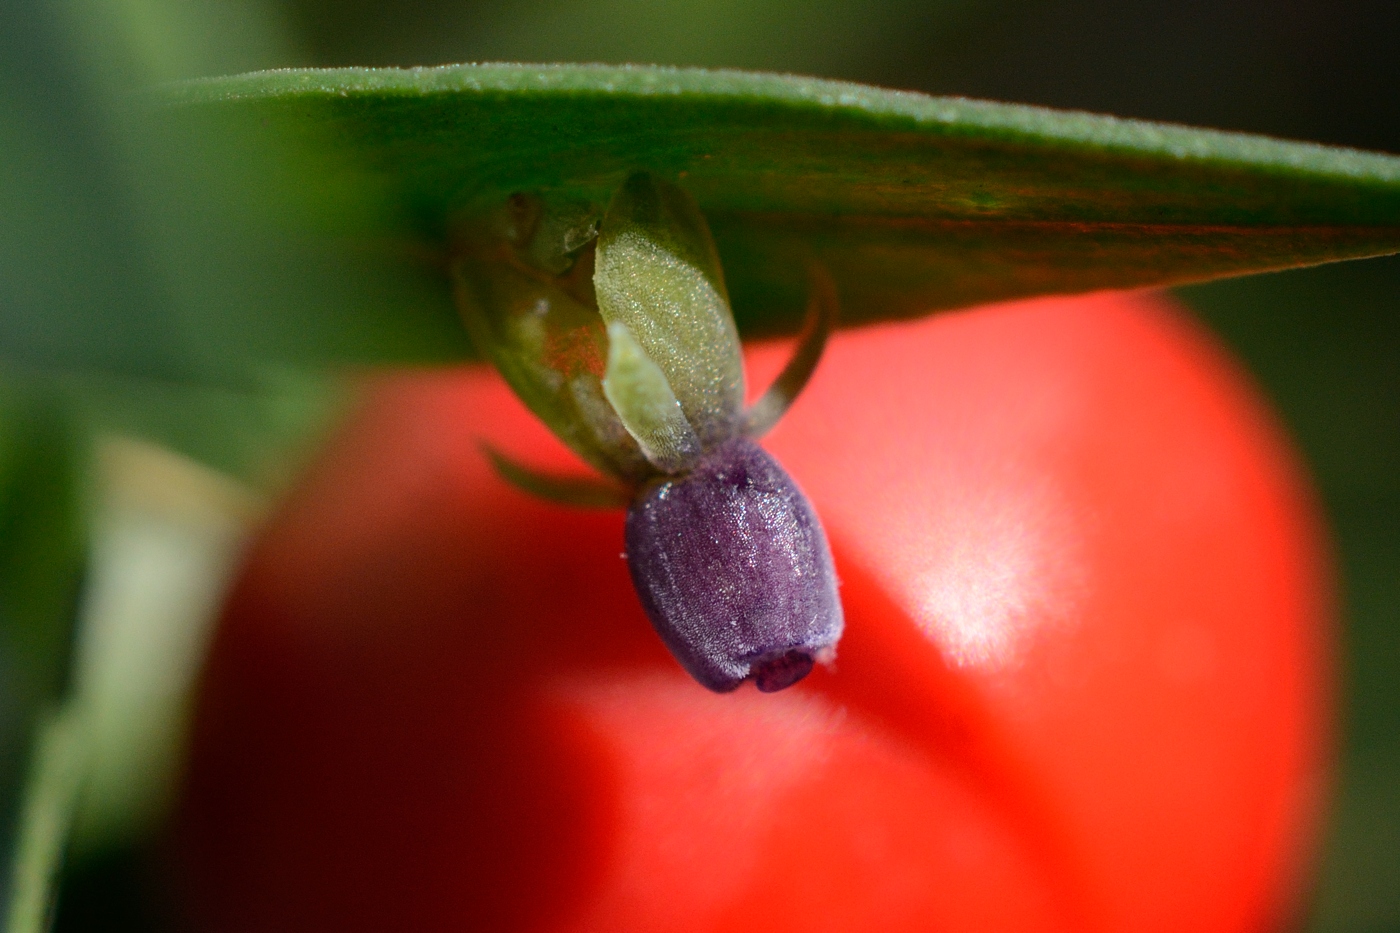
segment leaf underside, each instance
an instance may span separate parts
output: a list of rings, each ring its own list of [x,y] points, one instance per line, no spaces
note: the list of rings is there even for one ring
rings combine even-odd
[[[824,262],[840,289],[843,324],[869,322],[1035,294],[1166,285],[1400,251],[1400,157],[1085,114],[899,92],[800,77],[627,66],[464,65],[425,69],[276,71],[197,81],[165,89],[166,115],[217,113],[350,156],[401,210],[404,227],[428,242],[519,190],[603,202],[629,171],[643,168],[680,181],[699,201],[715,232],[741,328],[749,335],[795,331],[800,324],[809,260]]]

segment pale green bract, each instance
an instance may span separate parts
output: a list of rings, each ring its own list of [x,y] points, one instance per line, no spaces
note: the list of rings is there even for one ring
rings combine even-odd
[[[625,324],[615,320],[608,326],[609,352],[607,372],[602,385],[605,395],[648,460],[660,470],[667,473],[681,472],[701,453],[701,443],[662,371],[637,342]]]
[[[664,376],[701,443],[709,447],[731,435],[744,398],[744,376],[740,342],[724,284],[718,254],[698,205],[680,188],[646,173],[636,173],[613,195],[599,233],[594,281],[599,311],[609,324],[623,323]]]

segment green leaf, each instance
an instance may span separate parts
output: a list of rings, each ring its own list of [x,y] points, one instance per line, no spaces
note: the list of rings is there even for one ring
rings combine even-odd
[[[142,842],[158,829],[175,797],[193,687],[211,631],[250,532],[267,502],[244,485],[161,448],[127,438],[106,437],[98,446],[89,567],[85,582],[68,704],[80,712],[87,731],[87,766],[70,852],[79,861]]]
[[[399,206],[352,166],[301,135],[296,143],[219,113],[171,123],[131,90],[141,83],[196,67],[198,36],[220,34],[167,16],[197,21],[201,4],[23,0],[0,8],[0,257],[0,363],[9,372],[101,374],[253,390],[268,363],[290,365],[454,358],[465,353],[466,341],[453,314],[438,307],[442,283],[435,267],[397,255],[380,262],[375,245],[386,238],[402,245]]]
[[[32,749],[42,731],[40,717],[55,708],[68,678],[73,628],[86,552],[81,478],[85,461],[83,443],[69,411],[47,395],[0,380],[0,859],[9,871],[11,858],[30,858],[17,852],[31,843],[13,837],[17,825],[23,834],[29,805],[23,798],[37,794],[31,775],[29,789],[24,789],[26,760],[32,772],[35,758],[48,753]],[[13,913],[21,899],[39,894],[10,886],[30,883],[23,878],[0,878],[0,909]],[[43,907],[31,899],[29,908]]]
[[[84,421],[88,431],[97,436],[119,435],[142,439],[179,452],[267,493],[291,481],[298,466],[342,413],[353,394],[342,381],[322,378],[311,372],[290,370],[264,374],[242,389],[229,389],[219,385],[185,384],[87,374],[40,382],[40,387],[60,399]]]
[[[165,115],[174,122],[217,115],[312,148],[328,141],[338,158],[351,157],[415,222],[428,249],[455,225],[470,224],[515,191],[531,191],[603,204],[631,170],[645,169],[678,181],[700,202],[715,232],[739,323],[748,334],[798,329],[810,259],[823,261],[837,282],[848,325],[1034,294],[1170,284],[1400,251],[1400,158],[1249,136],[1012,105],[933,97],[808,78],[648,67],[468,65],[415,70],[288,70],[195,81],[164,89]]]
[[[81,715],[69,704],[43,717],[37,731],[21,806],[13,862],[10,867],[9,890],[5,929],[10,933],[43,933],[50,929],[59,875],[79,797],[87,750],[85,730]]]
[[[81,492],[84,461],[82,443],[66,411],[41,393],[28,392],[0,381],[0,824],[10,812],[20,779],[18,769],[32,735],[32,716],[56,702],[67,678],[73,624],[86,552]]]

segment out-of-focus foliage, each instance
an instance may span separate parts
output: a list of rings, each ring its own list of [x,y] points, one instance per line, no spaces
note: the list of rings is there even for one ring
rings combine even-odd
[[[321,155],[223,119],[171,123],[156,118],[136,90],[185,66],[164,61],[133,40],[124,60],[109,39],[135,27],[116,10],[95,3],[68,8],[69,17],[55,16],[50,6],[36,5],[31,18],[59,32],[72,19],[90,30],[67,29],[70,56],[43,55],[52,79],[27,89],[18,76],[7,83],[19,91],[11,159],[23,180],[5,185],[7,214],[21,221],[7,226],[5,316],[0,321],[0,352],[5,360],[36,368],[97,370],[177,382],[202,381],[247,390],[266,365],[355,359],[354,347],[375,345],[409,358],[440,358],[464,342],[450,317],[432,316],[427,275],[417,284],[398,281],[404,267],[359,260],[356,232],[393,226],[376,186]],[[71,100],[56,99],[54,87],[70,89]]]
[[[14,807],[29,757],[27,750],[34,737],[36,717],[52,704],[65,683],[73,614],[77,602],[84,547],[80,498],[81,454],[75,445],[70,419],[58,404],[0,381],[0,808],[0,849],[8,866],[18,816]]]
[[[239,186],[250,155],[212,136],[162,134],[144,119],[135,91],[157,81],[273,62],[280,44],[237,4],[104,3],[99,0],[44,3],[20,0],[0,6],[0,341],[0,803],[5,861],[20,860],[0,881],[17,923],[42,924],[51,898],[46,886],[61,857],[77,794],[61,790],[78,766],[91,781],[93,716],[72,698],[92,691],[91,678],[69,661],[75,642],[91,641],[93,576],[109,559],[92,562],[89,535],[103,497],[92,490],[93,438],[113,430],[161,439],[248,478],[274,484],[290,473],[285,456],[332,407],[334,386],[313,373],[286,369],[262,353],[209,352],[205,334],[232,308],[247,308],[243,284],[275,278],[259,258],[288,226],[281,203]],[[147,637],[158,644],[187,639],[210,607],[148,618],[173,627]],[[150,653],[126,675],[130,686],[162,682],[161,655]],[[156,570],[166,590],[205,584],[166,562]],[[139,756],[145,746],[127,741],[132,775],[163,766]],[[124,710],[107,702],[103,715],[120,720]]]
[[[65,707],[57,710],[46,709],[36,719],[29,772],[25,785],[24,804],[13,831],[14,864],[4,916],[8,933],[37,933],[50,927],[56,905],[56,888],[88,758],[86,722],[73,709]]]
[[[1400,448],[1400,314],[1400,260],[1391,258],[1362,264],[1333,266],[1221,283],[1185,290],[1183,296],[1250,362],[1308,456],[1334,531],[1345,623],[1342,644],[1344,719],[1340,742],[1342,754],[1331,827],[1317,881],[1317,902],[1311,930],[1363,931],[1400,929],[1400,779],[1400,699],[1394,687],[1400,675]]]
[[[261,501],[241,484],[160,447],[108,436],[99,443],[90,535],[89,571],[79,612],[82,631],[73,662],[72,705],[85,727],[86,767],[72,845],[78,856],[146,836],[158,823],[175,789],[188,692],[204,653],[207,633],[248,530],[261,511]]]

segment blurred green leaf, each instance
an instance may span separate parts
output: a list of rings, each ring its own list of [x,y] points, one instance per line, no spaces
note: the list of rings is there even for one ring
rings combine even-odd
[[[103,588],[89,585],[89,472],[92,434],[118,432],[154,438],[265,484],[287,479],[287,452],[305,441],[335,400],[334,384],[307,372],[302,364],[328,358],[343,363],[376,325],[399,356],[414,356],[413,308],[395,308],[377,325],[374,282],[399,270],[360,262],[324,229],[353,230],[356,217],[387,225],[372,183],[341,191],[319,152],[314,174],[272,140],[250,138],[222,120],[169,127],[132,91],[152,83],[277,60],[279,44],[270,23],[243,16],[248,0],[195,4],[174,0],[15,0],[0,5],[0,369],[0,853],[8,869],[0,878],[0,905],[13,931],[45,929],[82,771],[112,780],[112,746],[143,768],[121,787],[137,798],[159,767],[135,730],[76,739],[81,709],[70,696],[55,719],[52,713],[83,673],[70,671],[80,586],[88,603],[121,588],[146,593],[152,574],[117,581],[106,539]],[[167,629],[139,661],[138,687],[171,685],[160,660],[195,636]],[[132,711],[89,682],[85,728],[133,722]],[[298,337],[293,367],[280,367],[265,338],[283,318]],[[173,629],[183,603],[171,598],[139,620]],[[432,356],[441,337],[461,341],[454,319],[421,343]],[[89,647],[86,677],[115,663]],[[179,572],[196,552],[188,546],[166,561]],[[396,279],[391,292],[413,302],[412,286]],[[308,202],[306,177],[321,178]]]
[[[81,717],[70,707],[65,707],[41,719],[33,747],[33,756],[22,802],[6,917],[6,930],[10,933],[45,933],[51,926],[60,870],[79,795],[86,755],[86,737]]]
[[[1400,929],[1400,784],[1400,695],[1395,688],[1400,667],[1400,522],[1400,369],[1395,364],[1400,345],[1400,256],[1377,261],[1288,272],[1183,289],[1181,294],[1252,368],[1302,449],[1329,518],[1344,621],[1339,640],[1340,757],[1308,931],[1331,933]]]
[[[1011,105],[932,97],[807,78],[643,67],[485,65],[406,70],[277,71],[189,82],[166,90],[166,117],[174,124],[220,116],[266,136],[325,144],[357,165],[415,218],[429,251],[453,224],[467,222],[517,190],[604,202],[628,171],[643,168],[680,180],[705,208],[719,243],[740,324],[749,334],[797,329],[808,258],[823,260],[840,285],[845,323],[873,321],[1039,293],[1169,284],[1400,251],[1400,158],[1248,136]]]
[[[22,668],[34,694],[52,698],[62,681],[67,637],[66,623],[71,619],[81,567],[84,536],[78,490],[83,466],[75,449],[75,434],[64,413],[46,399],[15,391],[0,395],[0,635],[4,653]]]
[[[255,389],[267,364],[353,363],[358,359],[440,359],[463,355],[466,343],[453,315],[436,313],[438,276],[409,262],[365,258],[396,224],[398,205],[384,198],[379,186],[301,134],[294,142],[219,116],[171,124],[133,93],[136,87],[194,71],[215,41],[193,35],[202,17],[193,6],[165,2],[74,0],[55,4],[24,0],[0,9],[0,217],[0,359],[9,371],[104,373],[182,385],[213,384],[232,390]]]
[[[30,737],[32,714],[57,700],[65,680],[80,579],[86,555],[80,487],[83,463],[76,448],[76,435],[64,412],[47,399],[0,384],[0,803],[7,811],[19,778],[11,767],[23,759],[22,750]]]
[[[231,389],[221,386],[120,378],[100,373],[71,375],[49,382],[51,390],[79,413],[95,433],[143,439],[181,453],[265,492],[291,481],[296,468],[315,442],[333,423],[351,394],[339,380],[324,378],[312,372],[289,370],[259,374],[247,388]]]
[[[58,5],[31,1],[0,4],[0,204],[0,351],[8,362],[41,367],[80,359],[85,368],[126,365],[126,347],[143,347],[142,368],[167,373],[179,371],[179,362],[167,356],[160,338],[164,300],[149,278],[148,262],[128,210],[130,199],[120,167],[111,160],[100,107],[87,76],[75,65]]]
[[[89,566],[85,581],[68,703],[86,723],[88,751],[82,798],[74,828],[72,852],[79,859],[142,842],[157,830],[172,800],[182,756],[189,694],[204,655],[205,644],[249,532],[262,513],[264,500],[242,484],[167,450],[127,438],[107,437],[98,445]]]
[[[0,382],[0,854],[11,854],[10,830],[16,823],[26,748],[36,736],[36,716],[57,703],[66,683],[71,652],[72,631],[86,551],[83,522],[81,441],[66,411],[49,397]]]

